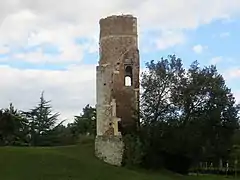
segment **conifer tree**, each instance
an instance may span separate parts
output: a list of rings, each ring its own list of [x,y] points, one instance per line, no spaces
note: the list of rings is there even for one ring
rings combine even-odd
[[[41,138],[43,136],[45,136],[55,127],[58,120],[58,118],[60,114],[58,113],[52,113],[52,108],[50,104],[50,101],[46,101],[44,98],[44,92],[41,93],[40,101],[36,107],[27,112],[22,113],[25,114],[29,122],[31,140],[31,144],[33,145],[37,145],[40,144]]]

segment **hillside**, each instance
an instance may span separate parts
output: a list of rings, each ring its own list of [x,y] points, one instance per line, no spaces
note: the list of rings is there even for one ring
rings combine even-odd
[[[166,173],[156,174],[145,172],[129,170],[124,168],[114,167],[108,165],[96,159],[93,155],[93,145],[89,143],[87,144],[82,144],[77,146],[59,147],[44,148],[40,147],[36,148],[32,147],[6,147],[0,148],[0,179],[5,180],[81,180],[123,180],[156,180],[158,179],[165,180],[201,180],[213,179],[220,180],[225,178],[208,176],[192,177],[183,176]]]

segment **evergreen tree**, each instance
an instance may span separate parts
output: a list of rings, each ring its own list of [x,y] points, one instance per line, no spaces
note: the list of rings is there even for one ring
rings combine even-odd
[[[75,116],[74,122],[71,125],[72,132],[75,137],[78,137],[80,135],[96,135],[96,108],[92,107],[88,104],[83,108],[83,112],[79,116]]]
[[[9,107],[10,108],[1,109],[0,112],[0,144],[3,145],[27,145],[28,143],[27,134],[28,136],[28,123],[26,119],[21,116],[20,112],[16,109],[14,107],[12,103],[11,103]]]
[[[31,144],[34,145],[41,145],[42,143],[41,141],[43,137],[47,136],[50,131],[54,129],[58,120],[58,118],[60,114],[58,113],[52,113],[52,108],[50,104],[50,101],[46,101],[44,98],[44,92],[42,92],[40,99],[40,101],[36,107],[27,112],[23,112],[28,120],[29,122],[30,133],[31,139]],[[62,123],[61,121],[60,125]]]

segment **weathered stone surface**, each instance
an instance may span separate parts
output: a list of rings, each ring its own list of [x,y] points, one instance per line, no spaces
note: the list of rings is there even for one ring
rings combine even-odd
[[[112,99],[111,92],[111,76],[112,70],[107,65],[105,66],[98,66],[97,69],[97,107],[96,105],[97,113],[97,135],[104,135],[105,133],[109,128],[109,124],[110,124],[112,120],[111,109],[111,104],[110,104]]]
[[[118,166],[121,166],[122,161],[123,151],[124,145],[121,136],[97,136],[95,142],[95,155],[100,159],[107,163]]]
[[[100,37],[105,37],[113,35],[117,36],[118,35],[136,35],[137,33],[137,18],[132,16],[132,15],[115,15],[111,16],[101,19],[99,23],[100,23]]]
[[[97,134],[95,147],[97,156],[106,162],[117,165],[122,161],[123,143],[121,139],[121,131],[127,129],[128,126],[137,127],[139,120],[134,118],[134,111],[138,109],[139,89],[139,55],[137,37],[137,19],[130,15],[125,15],[121,16],[111,16],[100,20],[100,45],[99,52],[100,60],[96,70],[97,72],[96,84],[97,90],[97,103],[96,107],[97,111]],[[125,80],[128,78],[129,82],[127,86]]]
[[[116,116],[121,119],[121,124],[123,128],[128,125],[135,125],[137,119],[133,119],[134,114],[134,110],[138,109],[139,85],[139,59],[137,27],[137,19],[130,15],[124,15],[120,16],[110,16],[106,18],[100,20],[100,54],[99,69],[105,69],[97,74],[103,73],[100,76],[105,83],[105,86],[102,91],[101,87],[103,83],[100,79],[97,83],[97,91],[98,97],[97,104],[100,105],[103,101],[100,102],[100,99],[105,100],[104,104],[105,103],[111,103],[111,98],[116,99]],[[132,82],[131,86],[125,86],[126,67],[131,67],[132,71],[131,78]],[[106,118],[103,119],[106,121]]]

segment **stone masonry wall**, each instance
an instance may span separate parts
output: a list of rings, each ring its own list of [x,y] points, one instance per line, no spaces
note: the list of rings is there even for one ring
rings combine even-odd
[[[100,26],[99,53],[100,59],[97,68],[96,78],[97,96],[97,135],[95,141],[95,153],[97,157],[110,164],[119,166],[121,165],[124,148],[124,144],[122,140],[121,132],[119,131],[118,122],[123,130],[125,126],[131,126],[136,124],[136,119],[133,118],[133,109],[138,107],[139,81],[139,55],[137,37],[137,19],[130,15],[124,15],[122,16],[111,16],[100,20]],[[132,85],[130,86],[125,86],[126,67],[131,67],[132,71],[131,79]]]
[[[108,136],[110,137],[104,136],[97,136],[95,142],[95,155],[100,159],[107,163],[118,166],[121,166],[123,153],[124,145],[121,137],[119,136]]]
[[[112,99],[111,92],[111,68],[109,68],[109,65],[104,65],[106,66],[98,66],[97,69],[97,107],[96,105],[97,113],[97,135],[102,136],[109,128],[109,123],[111,123],[112,116],[111,112],[112,113],[111,105],[110,104]]]
[[[100,38],[101,38],[114,35],[114,36],[119,35],[137,35],[137,19],[131,15],[123,15],[119,16],[115,15],[117,16],[110,16],[106,18],[101,19],[99,23],[100,25]]]
[[[99,66],[103,65],[108,64],[108,67],[112,73],[104,75],[107,79],[111,77],[111,84],[107,87],[111,88],[111,94],[112,98],[116,99],[117,105],[117,117],[121,118],[121,125],[124,129],[124,127],[130,125],[136,125],[135,119],[133,119],[134,109],[138,108],[137,106],[139,90],[139,59],[137,27],[137,19],[130,15],[125,15],[121,16],[111,16],[100,20],[100,54],[99,52],[100,57]],[[125,87],[125,68],[127,65],[131,66],[133,74],[132,79],[133,83],[131,87]]]

